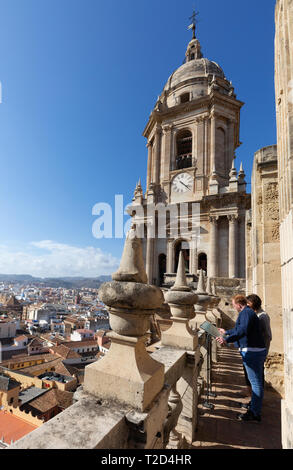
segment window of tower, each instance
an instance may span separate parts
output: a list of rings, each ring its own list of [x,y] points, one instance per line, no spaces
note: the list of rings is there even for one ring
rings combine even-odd
[[[180,132],[177,137],[176,144],[177,149],[176,160],[176,170],[193,167],[192,166],[192,134],[190,131],[186,130],[181,132]]]
[[[190,95],[189,93],[185,93],[181,95],[180,98],[181,103],[185,103],[190,101]]]

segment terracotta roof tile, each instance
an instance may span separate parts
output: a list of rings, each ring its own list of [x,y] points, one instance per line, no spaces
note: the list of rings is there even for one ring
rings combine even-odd
[[[37,428],[37,427],[9,413],[0,410],[0,439],[4,438],[4,442],[11,445],[11,441],[15,442],[24,436],[28,434]]]
[[[41,413],[45,413],[53,408],[58,405],[58,401],[56,397],[55,390],[51,389],[47,391],[47,392],[33,400],[28,404],[29,409],[31,407],[41,412]]]
[[[90,346],[96,346],[97,348],[97,340],[93,339],[92,340],[78,341],[73,341],[63,342],[63,345],[69,348],[75,349],[76,348]]]
[[[62,345],[51,348],[51,350],[56,354],[60,356],[64,359],[80,358],[80,355],[75,351],[71,349],[65,345]]]
[[[55,394],[58,404],[59,407],[63,409],[65,409],[72,405],[73,393],[73,392],[58,390],[60,389],[54,389]]]

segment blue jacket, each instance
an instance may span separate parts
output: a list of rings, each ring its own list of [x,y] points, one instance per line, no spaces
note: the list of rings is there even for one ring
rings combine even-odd
[[[265,344],[261,332],[259,319],[255,312],[249,307],[245,307],[239,314],[238,318],[236,322],[235,328],[226,331],[226,335],[229,335],[225,339],[227,343],[234,343],[240,348],[244,348],[248,347],[255,348],[265,348]]]

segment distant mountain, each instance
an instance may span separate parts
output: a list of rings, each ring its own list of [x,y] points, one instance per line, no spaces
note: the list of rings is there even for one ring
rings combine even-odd
[[[107,276],[103,275],[96,278],[76,277],[47,278],[40,278],[34,277],[30,275],[12,275],[0,274],[0,282],[8,282],[12,284],[33,284],[37,286],[57,288],[57,287],[61,287],[71,289],[77,288],[76,289],[84,287],[87,288],[99,288],[102,283],[111,280],[111,276]]]
[[[18,282],[27,281],[29,282],[34,279],[38,279],[30,275],[14,275],[0,274],[0,282]]]

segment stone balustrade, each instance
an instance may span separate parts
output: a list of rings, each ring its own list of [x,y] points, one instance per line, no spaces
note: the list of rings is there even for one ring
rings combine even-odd
[[[99,295],[109,309],[112,341],[109,353],[101,360],[86,366],[84,384],[75,392],[73,405],[9,447],[11,449],[170,449],[187,448],[194,441],[197,424],[197,409],[198,399],[203,383],[200,373],[204,358],[204,334],[190,328],[189,322],[195,314],[194,303],[199,302],[198,297],[187,285],[182,254],[180,256],[175,286],[165,294],[165,300],[170,306],[173,323],[170,329],[162,333],[162,339],[155,352],[149,354],[146,349],[146,333],[150,326],[150,316],[163,305],[164,297],[161,290],[147,284],[147,278],[143,264],[141,241],[135,235],[135,230],[131,229],[127,237],[119,270],[112,277],[113,281],[102,285]],[[203,292],[201,302],[201,313],[207,305],[207,294]]]

